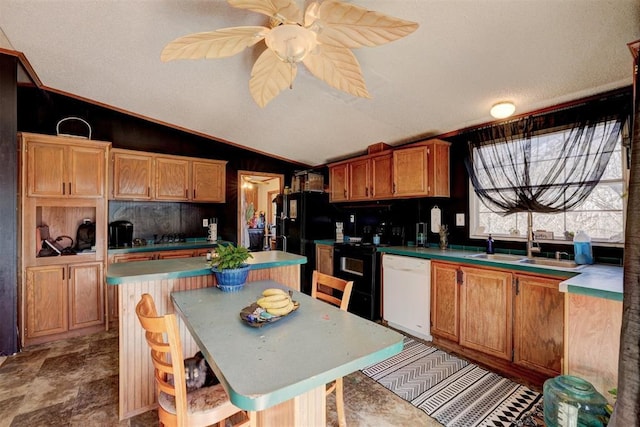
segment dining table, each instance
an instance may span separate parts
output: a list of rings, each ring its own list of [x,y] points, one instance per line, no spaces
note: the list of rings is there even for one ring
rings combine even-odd
[[[271,280],[248,282],[240,291],[224,292],[215,287],[172,292],[171,299],[175,309],[228,394],[232,403],[243,410],[257,411],[257,426],[326,427],[326,405],[325,390],[326,384],[399,353],[403,347],[403,334],[323,302]],[[266,288],[281,288],[289,293],[299,307],[288,315],[274,318],[269,322],[254,323],[241,316],[262,294]]]

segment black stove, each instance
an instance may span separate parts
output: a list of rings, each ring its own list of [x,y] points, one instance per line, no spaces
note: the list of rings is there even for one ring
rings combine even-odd
[[[354,284],[348,310],[353,313],[370,320],[376,320],[381,319],[379,257],[376,247],[383,246],[365,242],[344,242],[334,244],[334,276],[347,280],[352,280]]]

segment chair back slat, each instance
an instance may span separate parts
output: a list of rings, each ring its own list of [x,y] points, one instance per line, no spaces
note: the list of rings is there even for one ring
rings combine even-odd
[[[136,314],[145,332],[145,337],[149,346],[158,387],[157,393],[164,392],[175,397],[176,414],[178,427],[187,425],[187,396],[184,363],[176,314],[167,314],[159,317],[153,299],[150,294],[144,294],[136,307]],[[173,375],[170,383],[168,375]]]
[[[312,297],[322,300],[336,306],[345,311],[347,310],[353,286],[353,281],[349,281],[342,279],[314,270],[312,278]],[[341,296],[336,296],[337,293]]]

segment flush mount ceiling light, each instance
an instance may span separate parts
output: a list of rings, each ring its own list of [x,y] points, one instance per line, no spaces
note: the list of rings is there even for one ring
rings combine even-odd
[[[169,43],[162,51],[161,60],[217,58],[232,56],[264,40],[267,48],[258,58],[253,67],[249,84],[251,93],[258,106],[263,107],[287,87],[291,87],[297,73],[297,64],[303,63],[311,74],[335,88],[358,97],[370,98],[357,59],[350,49],[362,47],[374,47],[405,37],[417,29],[419,24],[389,16],[335,0],[327,0],[320,2],[311,2],[303,14],[293,0],[227,0],[231,6],[256,12],[269,17],[269,27],[261,26],[234,27],[183,36]]]
[[[497,103],[491,107],[490,113],[492,117],[500,119],[508,117],[512,115],[515,111],[515,106],[512,102],[506,101],[504,102]]]

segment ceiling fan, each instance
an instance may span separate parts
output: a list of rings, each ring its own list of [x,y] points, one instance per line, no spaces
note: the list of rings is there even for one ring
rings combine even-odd
[[[321,2],[310,2],[303,15],[294,0],[227,0],[231,6],[260,13],[269,17],[269,26],[251,26],[233,27],[183,36],[167,44],[161,54],[161,60],[217,58],[232,56],[264,40],[267,47],[254,63],[249,84],[251,94],[257,104],[262,108],[287,87],[291,88],[297,73],[297,64],[302,62],[311,74],[337,89],[358,97],[370,98],[357,59],[350,49],[377,46],[405,37],[417,29],[419,24],[389,16],[336,0],[325,0]]]

